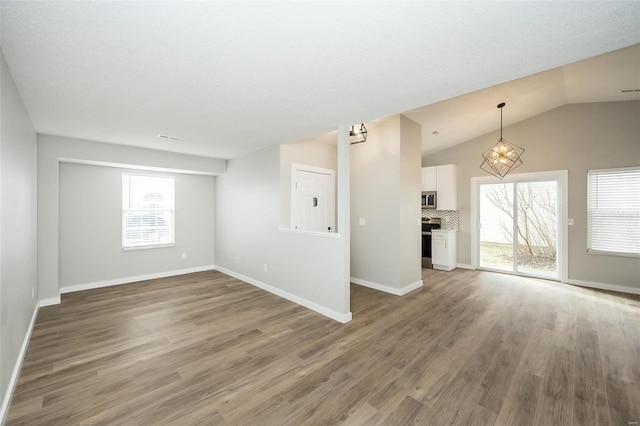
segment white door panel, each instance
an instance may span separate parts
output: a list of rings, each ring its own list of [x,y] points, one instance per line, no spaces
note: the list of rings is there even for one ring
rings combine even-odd
[[[319,232],[335,232],[335,218],[334,199],[335,174],[334,170],[321,169],[293,164],[292,169],[292,217],[291,228],[301,230]]]

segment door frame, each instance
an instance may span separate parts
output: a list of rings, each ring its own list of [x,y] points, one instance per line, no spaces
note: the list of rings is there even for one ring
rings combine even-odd
[[[471,249],[471,265],[473,269],[478,269],[479,263],[479,226],[480,222],[479,193],[481,184],[500,183],[512,183],[525,180],[558,180],[558,211],[557,224],[558,230],[557,253],[560,257],[558,264],[558,274],[560,282],[567,282],[568,278],[568,170],[558,170],[554,171],[549,171],[513,174],[507,175],[504,179],[500,180],[492,176],[471,177],[471,213],[470,217]],[[505,273],[513,273],[508,271],[499,271]],[[520,274],[526,277],[527,274]]]
[[[329,188],[330,196],[328,196],[329,205],[329,209],[332,218],[333,232],[326,232],[328,234],[334,234],[337,232],[336,225],[336,205],[335,174],[335,170],[321,168],[319,167],[304,165],[296,163],[292,163],[291,168],[291,199],[290,214],[290,228],[295,229],[294,225],[296,209],[296,172],[300,171],[305,172],[327,175],[330,177],[330,184]],[[305,231],[299,230],[303,232],[325,233],[325,232],[311,231]]]

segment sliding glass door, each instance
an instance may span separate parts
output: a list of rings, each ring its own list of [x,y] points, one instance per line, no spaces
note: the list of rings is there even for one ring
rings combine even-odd
[[[516,180],[511,182],[489,183],[479,183],[477,199],[479,216],[478,231],[478,266],[483,269],[519,274],[544,278],[559,279],[559,257],[557,251],[558,247],[559,183],[556,179],[544,180]]]

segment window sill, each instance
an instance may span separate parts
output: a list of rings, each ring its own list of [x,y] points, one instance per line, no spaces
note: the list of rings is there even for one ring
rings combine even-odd
[[[329,232],[324,232],[306,231],[289,228],[283,228],[279,227],[278,231],[290,233],[301,234],[306,235],[323,237],[328,238],[340,238],[340,234],[339,233]]]
[[[640,258],[640,253],[625,253],[617,252],[601,251],[591,250],[587,249],[587,254],[593,255],[597,255],[614,256],[623,257]]]
[[[168,244],[164,244],[146,245],[142,246],[124,247],[121,249],[124,251],[129,251],[144,250],[149,249],[166,248],[170,248],[175,246],[175,243],[172,243]]]

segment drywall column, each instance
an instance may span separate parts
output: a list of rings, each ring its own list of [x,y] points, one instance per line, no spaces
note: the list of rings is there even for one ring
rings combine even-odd
[[[350,146],[349,131],[347,126],[338,126],[338,133],[337,162],[338,167],[337,188],[338,218],[337,216],[338,230],[340,236],[342,249],[344,254],[343,259],[343,270],[344,296],[345,304],[343,312],[350,312]]]
[[[351,160],[351,210],[352,214],[351,245],[351,282],[398,295],[402,295],[422,285],[420,262],[420,209],[419,198],[421,186],[420,153],[420,125],[403,116],[396,115],[369,126],[367,142],[352,146],[353,154]]]

